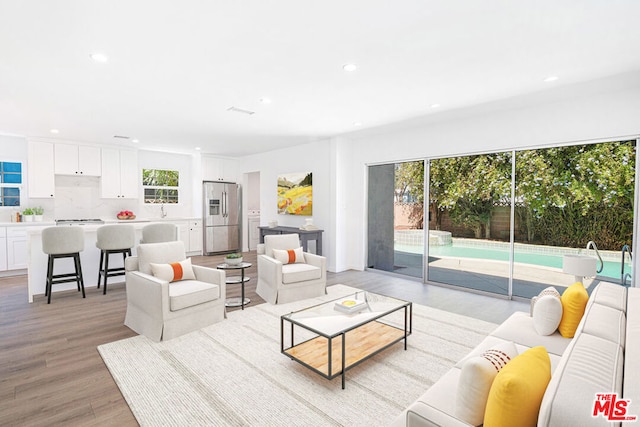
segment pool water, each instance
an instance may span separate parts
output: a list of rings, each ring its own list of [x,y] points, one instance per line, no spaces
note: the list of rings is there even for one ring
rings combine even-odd
[[[445,246],[434,246],[430,247],[430,256],[435,257],[441,256],[463,258],[483,259],[509,262],[509,251],[496,248],[475,246],[462,246],[454,244]],[[562,256],[554,254],[529,253],[516,250],[514,254],[515,262],[547,267],[562,268]],[[616,280],[620,280],[620,262],[609,261],[605,260],[602,272],[598,273],[598,276],[610,277]],[[631,268],[628,264],[624,271],[631,273]]]

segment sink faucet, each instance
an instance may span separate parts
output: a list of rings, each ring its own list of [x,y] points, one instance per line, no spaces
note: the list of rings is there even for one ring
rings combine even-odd
[[[164,209],[164,203],[162,203],[161,206],[161,218],[165,218],[167,214]]]

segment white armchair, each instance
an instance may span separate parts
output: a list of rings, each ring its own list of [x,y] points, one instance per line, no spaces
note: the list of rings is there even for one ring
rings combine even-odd
[[[200,266],[192,266],[196,280],[183,280],[170,283],[152,275],[151,263],[168,264],[186,260],[185,250],[183,241],[173,241],[171,242],[142,244],[137,247],[137,256],[128,257],[125,262],[127,306],[125,325],[139,334],[142,334],[155,341],[168,340],[199,329],[220,321],[226,317],[225,305],[226,289],[224,271]]]
[[[258,255],[258,280],[256,290],[258,295],[271,304],[284,303],[319,296],[326,294],[326,257],[304,252],[304,263],[295,263],[285,264],[274,257],[273,250],[289,250],[296,249],[301,247],[298,234],[283,234],[281,235],[267,235],[264,239],[264,254]]]

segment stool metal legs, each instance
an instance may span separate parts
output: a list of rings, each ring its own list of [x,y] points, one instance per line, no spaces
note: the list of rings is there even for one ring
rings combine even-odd
[[[77,284],[78,291],[82,291],[83,298],[86,298],[83,278],[79,253],[71,253],[69,254],[49,254],[48,259],[47,276],[46,283],[45,296],[47,296],[47,303],[50,304],[52,291],[52,285],[62,283],[71,282],[75,281]],[[73,258],[74,262],[75,272],[73,273],[60,274],[56,275],[53,274],[54,268],[54,260],[58,258]]]

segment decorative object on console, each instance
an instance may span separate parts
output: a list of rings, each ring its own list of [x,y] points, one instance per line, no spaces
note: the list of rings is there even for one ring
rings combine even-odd
[[[305,224],[299,228],[302,230],[318,230],[319,228],[313,224],[313,219],[311,218],[307,219],[305,219]]]
[[[241,253],[230,253],[232,254],[227,254],[225,257],[225,263],[229,265],[238,265],[242,263],[243,261],[243,257]]]
[[[312,173],[291,173],[278,176],[277,198],[278,196],[277,206],[279,214],[312,216]]]
[[[131,220],[136,218],[136,216],[133,212],[126,210],[122,211],[121,211],[117,214],[117,218],[120,220]]]

